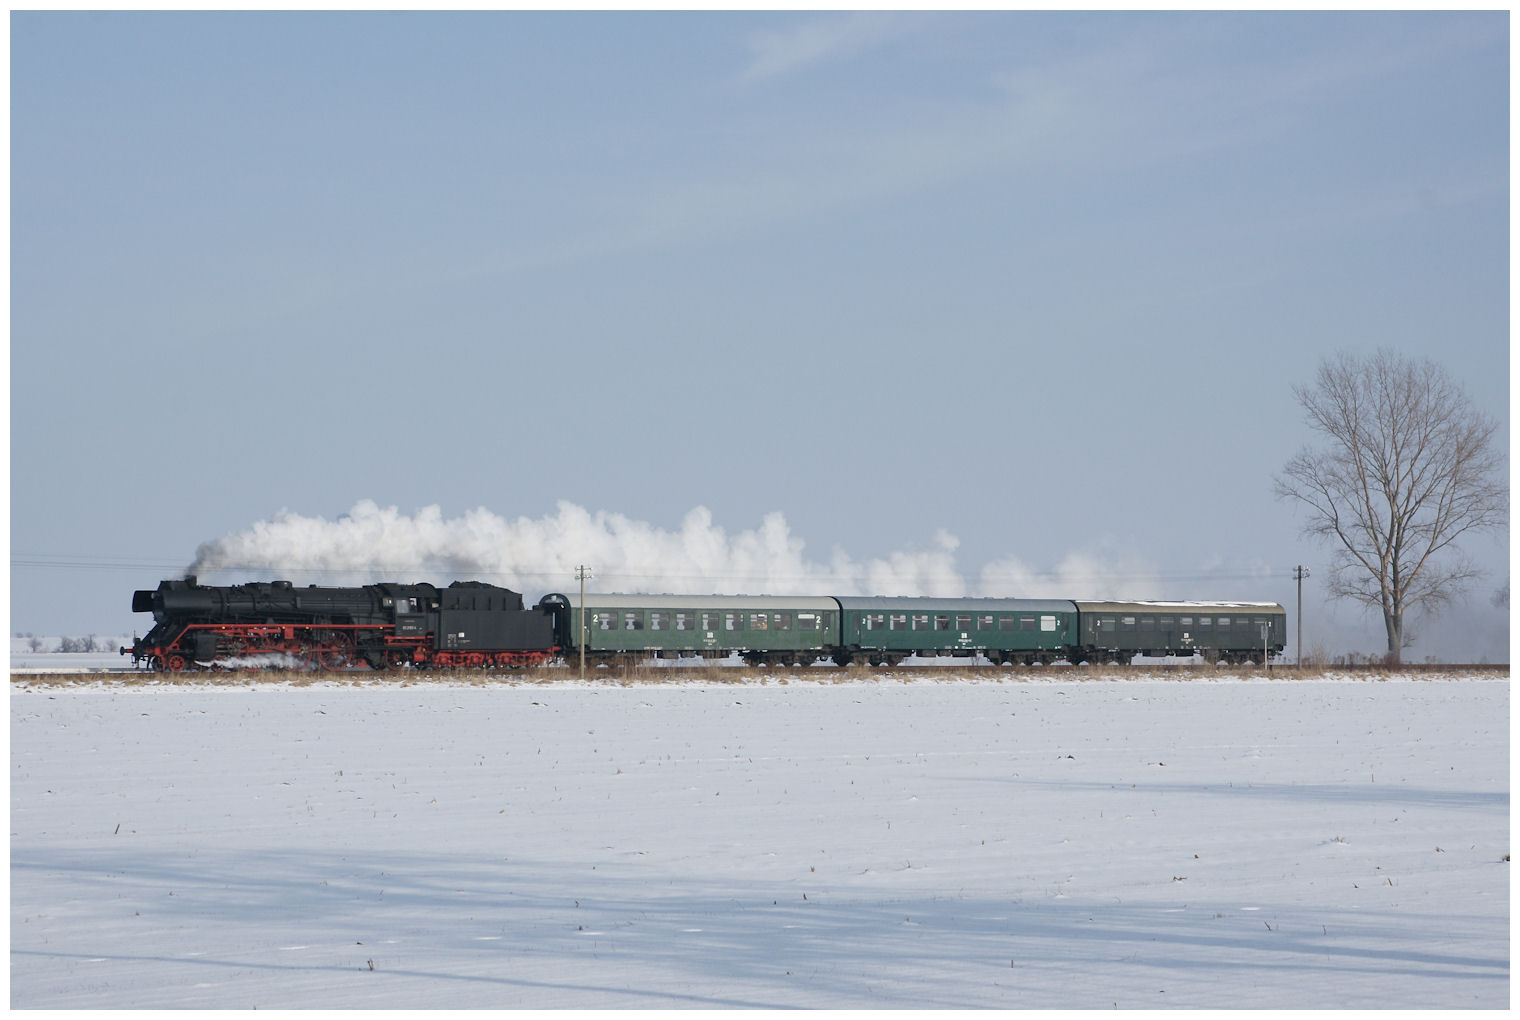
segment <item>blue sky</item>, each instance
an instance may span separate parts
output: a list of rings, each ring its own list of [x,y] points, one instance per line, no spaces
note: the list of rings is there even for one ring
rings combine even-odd
[[[414,523],[427,507],[453,523],[478,510],[505,521],[563,522],[562,504],[675,534],[697,507],[730,539],[777,515],[811,561],[862,563],[933,553],[972,591],[988,564],[1017,564],[1028,595],[1067,594],[1079,561],[1135,596],[1269,599],[1293,606],[1292,566],[1328,564],[1329,549],[1300,537],[1297,511],[1272,497],[1272,476],[1309,438],[1291,393],[1327,351],[1390,348],[1441,362],[1508,432],[1508,15],[1422,14],[88,14],[11,14],[12,631],[130,631],[130,591],[181,571],[204,544],[288,515],[336,522],[368,500]],[[1506,655],[1508,615],[1489,604],[1508,572],[1508,536],[1467,543],[1492,574],[1411,653]],[[1309,584],[1305,645],[1376,652],[1381,628]],[[522,569],[551,575],[587,556],[556,547]]]

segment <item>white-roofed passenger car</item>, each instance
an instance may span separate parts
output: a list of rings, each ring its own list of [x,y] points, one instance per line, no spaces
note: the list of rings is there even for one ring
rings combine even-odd
[[[1152,602],[1078,601],[1081,645],[1088,660],[1128,662],[1135,656],[1202,656],[1207,662],[1252,663],[1261,664],[1282,652],[1286,641],[1286,612],[1280,604],[1263,602]]]

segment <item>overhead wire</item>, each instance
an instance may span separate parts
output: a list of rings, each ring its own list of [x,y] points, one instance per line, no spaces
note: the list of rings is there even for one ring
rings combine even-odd
[[[708,584],[717,579],[735,583],[815,583],[833,578],[856,579],[872,570],[868,561],[849,571],[821,570],[807,573],[737,572],[705,574],[612,570],[594,571],[597,579],[606,582],[680,584]],[[11,569],[91,569],[166,572],[183,575],[189,565],[183,559],[36,553],[21,553],[11,557]],[[1202,569],[1138,571],[1110,570],[1095,571],[1107,582],[1174,584],[1200,582],[1291,580],[1292,568],[1251,568],[1234,566],[1213,570]],[[250,574],[328,577],[391,574],[404,570],[438,573],[460,572],[458,565],[444,560],[430,560],[405,568],[362,566],[339,567],[226,563],[215,566],[215,574]],[[1027,583],[1068,583],[1079,578],[1050,569],[1009,573],[1002,572],[943,575],[913,575],[919,582],[1009,579]],[[528,566],[509,570],[469,569],[472,578],[532,578],[547,581],[573,575],[573,570],[554,567]]]

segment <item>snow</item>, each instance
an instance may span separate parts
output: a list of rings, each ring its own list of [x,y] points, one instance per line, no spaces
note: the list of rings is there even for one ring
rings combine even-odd
[[[30,650],[30,640],[11,638],[10,663],[12,672],[86,672],[119,671],[131,668],[131,657],[118,652],[119,647],[132,645],[132,637],[97,639],[97,647],[105,650],[90,652],[60,652],[56,650],[61,638],[41,638],[42,647],[36,651]]]
[[[12,682],[11,1005],[15,1008],[668,1008],[672,1007],[1001,1008],[1504,1008],[1509,1004],[1508,678],[1077,680],[1068,675],[861,681],[821,670],[751,682],[409,682],[324,678],[286,683]]]

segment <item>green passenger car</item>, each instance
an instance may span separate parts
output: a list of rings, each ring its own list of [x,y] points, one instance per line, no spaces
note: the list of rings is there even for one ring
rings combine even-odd
[[[1155,656],[1200,654],[1210,661],[1262,663],[1282,652],[1286,642],[1286,612],[1280,604],[1261,602],[1143,602],[1083,601],[1076,603],[1081,613],[1082,643],[1092,656],[1128,662],[1136,655]]]
[[[980,653],[995,663],[1049,663],[1063,658],[1077,640],[1078,616],[1075,603],[1062,600],[966,598],[865,597],[839,597],[841,612],[841,646],[834,659],[842,663],[862,659],[874,665],[894,665],[909,655],[970,657]]]
[[[629,657],[677,658],[698,656],[717,660],[736,652],[753,664],[810,665],[838,640],[839,612],[835,599],[824,597],[637,595],[589,594],[585,595],[586,649],[588,661],[602,663]],[[571,597],[570,619],[571,646],[565,650],[571,660],[579,653],[577,638],[583,615],[576,595]]]

